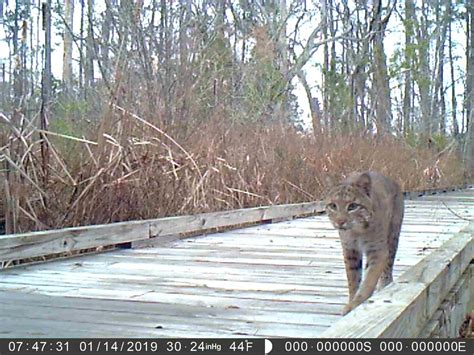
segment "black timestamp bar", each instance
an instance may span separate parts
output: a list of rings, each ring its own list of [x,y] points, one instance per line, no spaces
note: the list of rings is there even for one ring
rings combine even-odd
[[[115,338],[113,339],[0,339],[0,355],[25,354],[83,354],[183,354],[270,354],[274,355],[291,354],[401,354],[451,354],[455,355],[474,354],[474,339],[323,339],[281,338],[277,339],[239,338],[228,339],[218,338],[206,338],[194,339],[188,338],[164,339],[131,339]]]
[[[41,354],[45,355],[62,354],[76,355],[99,354],[184,354],[246,354],[250,355],[257,354],[261,355],[265,353],[264,348],[264,339],[248,339],[244,338],[226,339],[213,339],[209,338],[193,339],[189,338],[173,339],[126,339],[120,338],[116,339],[0,339],[0,355],[27,354]]]
[[[271,339],[267,340],[266,349],[271,348],[270,354],[274,355],[289,354],[362,354],[401,354],[405,355],[416,354],[431,354],[470,355],[474,354],[474,339]],[[270,342],[271,346],[267,343]]]

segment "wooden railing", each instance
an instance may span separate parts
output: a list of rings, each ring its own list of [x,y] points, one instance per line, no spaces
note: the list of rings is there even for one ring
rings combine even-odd
[[[17,260],[41,256],[125,243],[147,240],[154,238],[179,238],[180,235],[188,233],[201,232],[218,228],[238,226],[245,224],[260,223],[277,219],[291,218],[295,216],[308,215],[324,212],[322,202],[310,202],[306,203],[269,206],[184,216],[169,217],[139,221],[132,221],[61,229],[0,236],[0,261]]]
[[[135,221],[131,221],[61,229],[0,236],[0,262],[25,259],[107,246],[128,243],[138,244],[152,240],[170,241],[183,235],[214,230],[218,228],[233,228],[247,224],[263,223],[269,221],[311,215],[324,212],[324,206],[322,201],[314,202],[259,207],[218,212]],[[404,193],[406,200],[429,194],[441,193],[466,188],[467,185],[455,187],[407,192]]]

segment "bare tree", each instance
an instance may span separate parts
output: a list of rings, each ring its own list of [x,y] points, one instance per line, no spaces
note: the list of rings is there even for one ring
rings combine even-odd
[[[449,21],[448,26],[448,55],[450,72],[451,84],[451,110],[453,129],[453,134],[455,138],[458,138],[460,133],[458,121],[457,110],[456,85],[456,81],[454,65],[455,65],[453,54],[452,24],[454,15],[453,12],[453,6],[450,1],[447,1],[448,10],[449,12],[451,21]]]
[[[62,75],[63,83],[66,93],[70,93],[72,89],[73,81],[72,66],[73,68],[72,59],[73,40],[74,4],[74,0],[64,0],[64,7],[65,11],[64,16],[63,43],[63,70]]]
[[[464,153],[464,159],[466,163],[467,171],[470,177],[474,177],[474,119],[472,116],[474,112],[474,41],[472,40],[474,37],[474,0],[469,0],[467,4],[468,16],[470,32],[469,55],[469,65],[467,75],[467,81],[469,90],[467,93],[469,112],[466,125],[467,129],[465,138]]]
[[[94,62],[95,58],[94,39],[94,0],[87,0],[87,26],[86,49],[85,68],[84,72],[85,74],[85,84],[87,88],[92,87],[94,82]]]
[[[405,0],[405,16],[404,23],[405,29],[404,68],[404,83],[403,106],[403,131],[405,135],[409,134],[412,130],[413,126],[412,124],[413,112],[413,79],[412,75],[414,60],[413,40],[414,34],[414,21],[416,21],[414,4],[412,0]]]
[[[387,13],[382,18],[382,13],[383,9],[381,0],[374,2],[371,26],[372,46],[373,55],[374,59],[372,69],[374,81],[373,95],[375,117],[378,134],[384,134],[389,132],[392,119],[392,113],[390,87],[384,47],[384,34],[389,20],[392,13],[393,7],[388,9]]]

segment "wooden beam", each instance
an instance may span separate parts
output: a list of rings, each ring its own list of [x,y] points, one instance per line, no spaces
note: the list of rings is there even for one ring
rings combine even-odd
[[[474,266],[472,263],[461,277],[437,310],[432,318],[426,325],[419,335],[422,338],[434,337],[451,338],[455,338],[459,336],[459,329],[467,314],[473,309],[469,307],[469,303],[472,294],[471,291],[474,281]]]
[[[174,236],[182,234],[209,230],[214,228],[238,226],[247,223],[257,223],[275,219],[285,218],[320,213],[324,211],[324,205],[320,202],[310,202],[306,203],[258,207],[252,208],[184,216],[169,217],[139,221],[134,221],[60,229],[20,234],[15,234],[0,236],[0,261],[15,260],[80,250],[162,237]]]
[[[404,274],[395,282],[373,296],[363,304],[337,322],[330,328],[321,334],[320,338],[336,338],[340,337],[355,338],[365,338],[388,337],[394,338],[407,337],[416,337],[423,329],[451,290],[474,258],[474,242],[473,237],[474,225],[472,222],[468,227],[458,233]]]
[[[474,185],[466,184],[465,185],[461,185],[457,186],[441,188],[432,189],[428,189],[412,191],[407,191],[403,192],[405,199],[410,200],[416,199],[420,197],[425,196],[436,195],[461,190],[474,188]]]

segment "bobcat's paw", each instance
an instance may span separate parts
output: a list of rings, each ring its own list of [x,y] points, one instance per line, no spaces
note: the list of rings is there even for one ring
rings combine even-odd
[[[343,309],[341,313],[342,315],[346,315],[348,313],[354,308],[355,308],[352,303],[348,303]]]
[[[342,315],[345,315],[361,304],[364,300],[362,297],[356,295],[344,308],[342,312]]]

